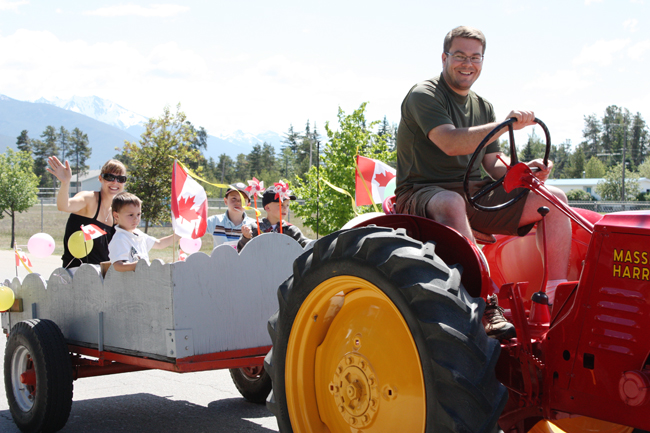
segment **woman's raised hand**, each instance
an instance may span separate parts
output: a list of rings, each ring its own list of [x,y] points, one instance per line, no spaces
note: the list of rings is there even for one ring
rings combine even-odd
[[[66,160],[64,166],[56,156],[50,156],[48,160],[49,167],[45,167],[47,171],[55,176],[60,182],[65,183],[69,183],[72,177],[72,173],[69,162]]]

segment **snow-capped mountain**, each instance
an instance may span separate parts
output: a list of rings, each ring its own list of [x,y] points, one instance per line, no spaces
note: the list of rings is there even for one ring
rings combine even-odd
[[[282,137],[278,134],[272,131],[268,131],[258,134],[253,134],[244,132],[240,130],[234,132],[229,134],[221,134],[217,137],[231,143],[250,148],[258,144],[262,144],[265,142],[272,145],[278,149],[282,139]]]
[[[127,130],[128,128],[146,123],[148,118],[128,110],[113,102],[94,96],[81,97],[74,96],[69,99],[54,98],[52,101],[42,98],[33,102],[38,103],[43,103],[53,105],[68,110],[79,113],[123,130]]]

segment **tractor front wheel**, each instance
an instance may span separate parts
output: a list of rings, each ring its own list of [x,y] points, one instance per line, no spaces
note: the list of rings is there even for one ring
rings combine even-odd
[[[267,404],[276,417],[281,432],[379,432],[394,431],[417,432],[493,432],[507,398],[507,391],[495,378],[494,368],[500,352],[499,342],[487,337],[481,323],[484,301],[470,297],[460,283],[460,271],[454,267],[450,268],[435,255],[433,243],[423,244],[406,236],[405,231],[376,227],[364,227],[332,234],[320,240],[294,263],[294,273],[278,290],[279,310],[268,322],[273,346],[264,363],[273,381],[273,389]]]

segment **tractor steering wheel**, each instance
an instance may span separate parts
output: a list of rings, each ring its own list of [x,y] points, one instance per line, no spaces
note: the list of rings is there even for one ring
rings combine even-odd
[[[490,142],[493,136],[497,134],[500,130],[507,126],[509,130],[510,151],[511,167],[519,162],[518,160],[514,137],[512,124],[518,120],[515,118],[510,118],[497,126],[483,139],[473,154],[467,166],[464,177],[463,184],[465,195],[468,201],[474,208],[484,211],[498,211],[511,206],[522,198],[528,191],[523,191],[519,194],[508,201],[494,206],[484,206],[478,203],[479,199],[493,190],[500,186],[503,182],[505,175],[496,181],[484,187],[474,195],[471,194],[469,188],[470,175],[474,164],[482,148]],[[545,124],[540,120],[535,117],[534,122],[541,126],[545,134],[546,146],[543,162],[547,167],[551,146],[550,134]]]

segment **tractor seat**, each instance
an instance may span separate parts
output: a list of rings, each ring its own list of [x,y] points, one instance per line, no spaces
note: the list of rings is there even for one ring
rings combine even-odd
[[[394,215],[398,213],[395,209],[396,200],[396,196],[392,195],[384,200],[382,204],[382,209],[386,215]],[[493,244],[496,242],[496,238],[492,234],[488,234],[480,232],[476,230],[472,229],[472,232],[477,242],[481,244]]]

